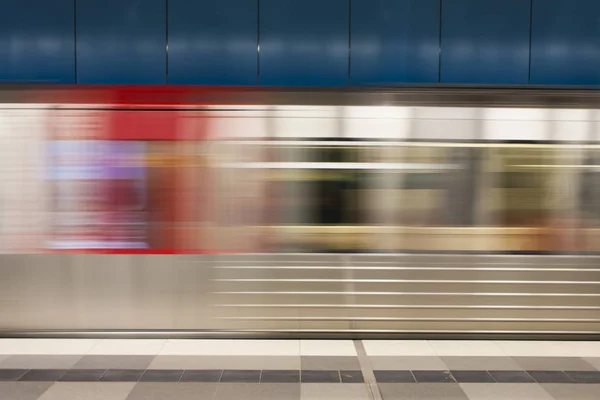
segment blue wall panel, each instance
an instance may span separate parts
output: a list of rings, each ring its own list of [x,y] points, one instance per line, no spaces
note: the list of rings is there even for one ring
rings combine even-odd
[[[21,0],[3,2],[0,12],[0,82],[70,83],[74,83],[75,69],[75,62],[74,49],[75,44],[74,25],[74,5],[73,0]]]
[[[166,0],[77,0],[77,33],[77,78],[79,83],[88,84],[166,84]]]
[[[529,73],[530,18],[531,0],[444,0],[442,4],[441,83],[490,84],[528,84]]]
[[[368,86],[438,82],[460,84],[497,84],[600,85],[600,1],[595,0],[21,0],[4,2],[0,14],[0,82],[74,83],[93,84],[165,84],[262,85],[300,86],[345,86],[349,84]]]
[[[257,70],[258,0],[168,0],[168,59],[168,82],[175,84],[235,85],[257,85]]]
[[[356,85],[385,85],[399,83],[437,83],[439,78],[439,41],[440,19],[440,0],[353,0],[351,8],[351,84]]]
[[[533,0],[533,14],[531,60],[531,83],[536,84],[583,85],[600,85],[600,2],[596,0]]]
[[[264,85],[295,86],[343,86],[348,84],[349,40],[349,0],[260,0],[260,61],[259,65],[260,83]]]

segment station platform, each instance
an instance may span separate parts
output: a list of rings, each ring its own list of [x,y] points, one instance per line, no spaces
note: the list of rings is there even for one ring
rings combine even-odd
[[[314,400],[318,399],[359,400],[439,399],[452,400],[600,400],[600,342],[455,341],[311,340],[212,340],[100,339],[0,339],[0,400],[168,400],[208,399],[213,400]]]

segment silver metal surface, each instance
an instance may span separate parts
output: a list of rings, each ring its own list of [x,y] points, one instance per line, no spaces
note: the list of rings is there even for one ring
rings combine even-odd
[[[600,335],[600,299],[598,257],[439,255],[316,255],[279,254],[273,255],[216,256],[124,255],[0,255],[0,332],[6,335],[54,336],[59,335],[169,336],[180,337],[218,336],[247,337],[274,337],[290,335],[301,337],[345,336],[356,337],[411,335],[445,337],[460,335],[488,336],[493,335]]]

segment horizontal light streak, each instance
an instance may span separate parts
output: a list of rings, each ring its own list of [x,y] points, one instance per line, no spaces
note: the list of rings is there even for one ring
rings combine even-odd
[[[473,297],[600,297],[600,293],[556,293],[504,292],[386,292],[378,291],[374,292],[346,291],[283,291],[279,292],[275,291],[216,291],[209,293],[219,295],[225,294],[232,295],[310,295],[308,296],[317,295],[354,296],[451,296],[456,297],[460,296]]]
[[[532,267],[464,267],[443,266],[441,267],[417,266],[413,267],[391,266],[347,266],[340,262],[340,265],[324,266],[282,266],[278,265],[268,266],[215,266],[216,269],[229,269],[244,270],[242,269],[255,270],[265,269],[272,270],[283,270],[287,269],[298,270],[334,270],[339,271],[341,266],[345,270],[362,270],[375,271],[380,270],[384,271],[391,270],[420,270],[459,271],[514,271],[518,272],[522,271],[543,272],[600,272],[599,268],[555,268],[544,266],[538,268]]]
[[[549,285],[556,284],[583,285],[587,284],[594,285],[600,285],[600,281],[550,281],[528,280],[441,280],[397,279],[306,279],[301,278],[279,279],[243,278],[235,278],[229,279],[221,278],[211,279],[217,282],[266,282],[275,283],[279,282],[300,283],[394,283],[443,284],[518,284]]]
[[[284,316],[280,317],[214,317],[215,319],[224,320],[242,320],[275,321],[279,320],[294,321],[371,321],[375,322],[379,321],[394,322],[394,321],[401,322],[528,322],[559,323],[600,323],[600,319],[582,319],[560,318],[474,318],[470,317],[460,318],[446,318],[424,317],[355,317],[351,316],[345,317],[336,317],[332,316],[320,317],[287,317]]]
[[[429,309],[433,310],[438,309],[443,309],[460,310],[464,309],[503,310],[600,310],[600,306],[548,306],[526,305],[518,305],[514,306],[508,305],[406,305],[384,304],[308,304],[304,303],[300,304],[257,304],[242,303],[238,304],[215,304],[214,307],[233,308],[325,308],[348,309]]]
[[[311,170],[437,170],[460,169],[460,166],[451,164],[420,164],[398,163],[354,163],[320,162],[235,162],[233,163],[217,163],[217,167],[226,168],[255,169],[278,169]]]

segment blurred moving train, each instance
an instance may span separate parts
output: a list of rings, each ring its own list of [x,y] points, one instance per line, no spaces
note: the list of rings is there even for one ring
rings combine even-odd
[[[411,333],[600,333],[600,269],[595,268],[600,239],[600,97],[581,92],[450,90],[398,90],[375,92],[292,92],[256,90],[162,89],[75,89],[4,91],[0,112],[1,234],[3,288],[0,292],[0,328],[8,332],[174,331],[189,332],[295,333],[386,334]]]

